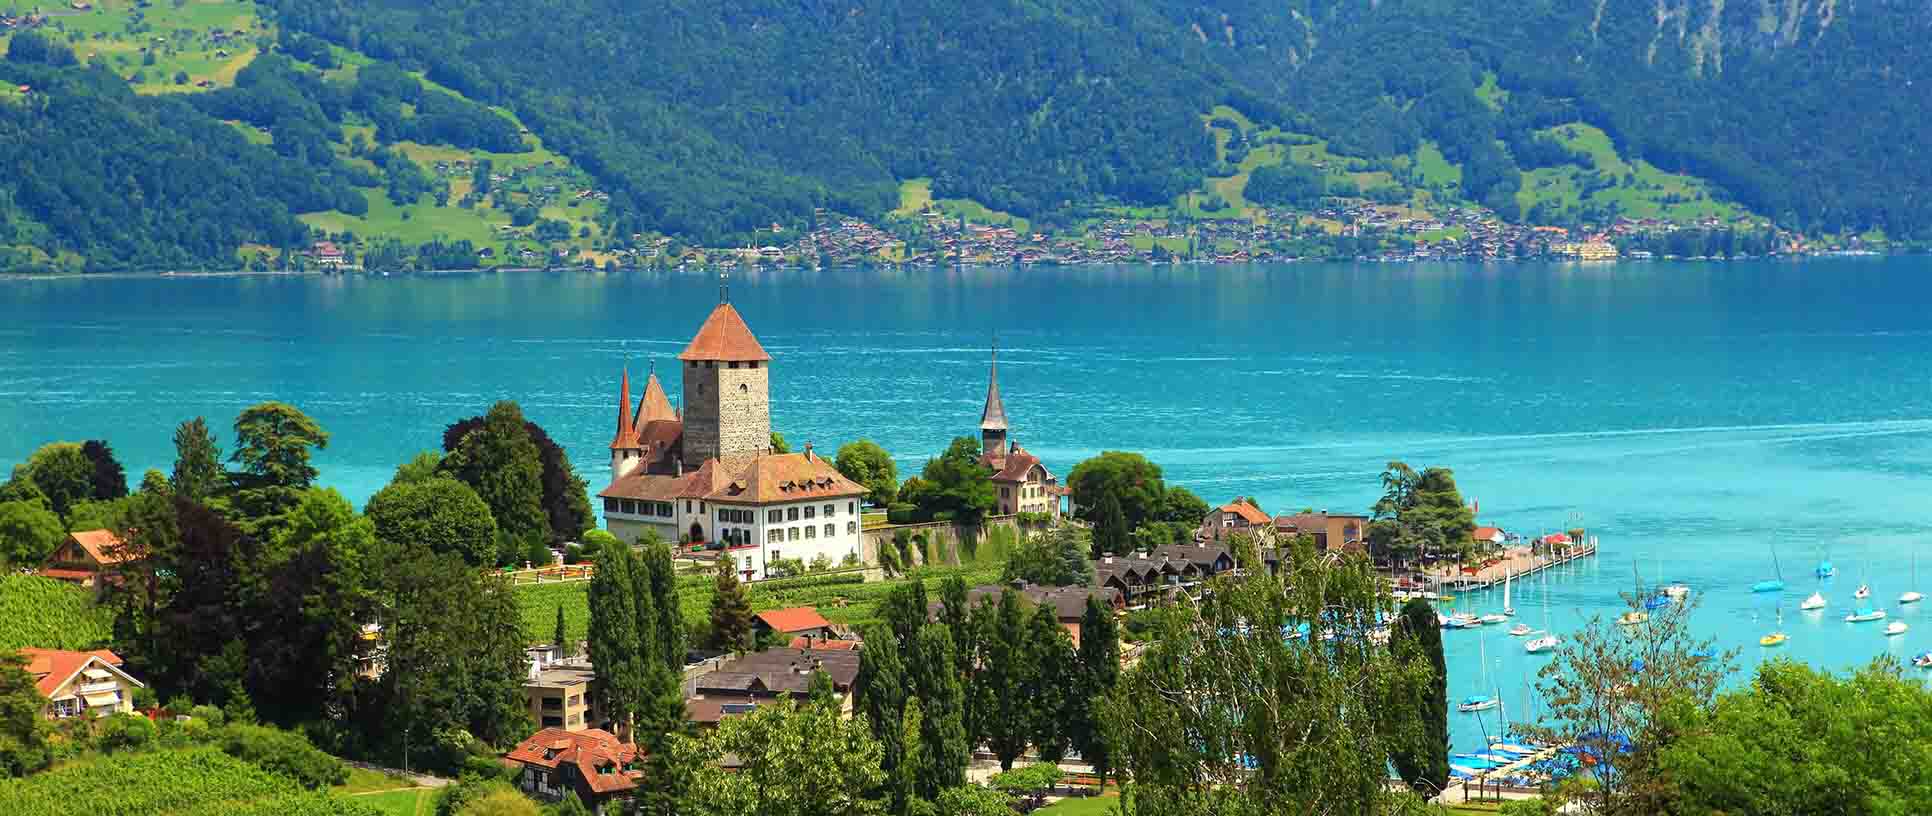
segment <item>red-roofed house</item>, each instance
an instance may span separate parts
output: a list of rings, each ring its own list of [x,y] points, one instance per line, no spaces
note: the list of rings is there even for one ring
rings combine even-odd
[[[135,552],[111,531],[101,529],[70,533],[49,558],[47,564],[40,572],[44,576],[75,583],[88,587],[96,586],[104,575],[112,574],[124,565],[139,560],[139,554]]]
[[[980,424],[982,451],[981,462],[993,471],[991,479],[997,491],[995,512],[1002,515],[1017,513],[1045,513],[1056,517],[1061,511],[1061,497],[1067,493],[1059,487],[1056,476],[1044,466],[1038,457],[1009,441],[1009,426],[998,383],[997,352],[995,347],[990,368],[988,386]]]
[[[788,644],[789,648],[811,651],[857,651],[863,646],[860,641],[815,637],[808,635],[801,635],[792,638]]]
[[[1477,542],[1495,545],[1502,545],[1507,540],[1504,532],[1499,528],[1491,526],[1478,526],[1472,532],[1472,536]]]
[[[339,246],[329,241],[320,241],[313,244],[310,254],[317,266],[322,268],[337,269],[341,268],[345,262],[345,253]]]
[[[629,798],[643,775],[638,766],[643,755],[634,744],[621,742],[608,731],[593,729],[572,732],[557,728],[545,728],[520,743],[505,756],[506,763],[520,768],[516,784],[525,791],[553,800],[562,799],[567,792],[575,792],[582,803],[594,812],[605,813],[607,805],[616,800]],[[607,811],[619,812],[621,807]]]
[[[100,716],[133,711],[133,691],[144,685],[121,669],[123,660],[111,651],[99,650],[87,652],[26,648],[21,650],[27,661],[26,671],[34,677],[41,695],[49,701],[43,715],[55,719],[89,715]]]
[[[784,635],[802,635],[829,638],[833,636],[832,624],[821,616],[814,607],[798,607],[760,612],[755,615],[754,627],[758,633],[775,632]]]

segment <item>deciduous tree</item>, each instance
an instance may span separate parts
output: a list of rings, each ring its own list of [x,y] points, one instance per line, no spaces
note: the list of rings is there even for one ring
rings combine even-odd
[[[497,529],[489,507],[467,484],[441,476],[419,481],[393,483],[379,491],[368,501],[366,512],[379,538],[393,548],[422,548],[431,552],[456,554],[472,566],[488,567],[498,563]]]
[[[1073,525],[1061,523],[1040,531],[1024,534],[1019,546],[1009,553],[1002,575],[1003,582],[1022,581],[1049,586],[1084,586],[1093,579],[1093,567],[1089,557],[1088,533]]]
[[[542,467],[538,448],[532,440],[519,407],[514,402],[501,401],[492,406],[482,423],[460,437],[443,461],[442,471],[471,486],[489,507],[498,528],[518,543],[519,549],[529,541],[548,539],[549,526],[543,505]],[[583,529],[587,524],[577,523],[569,527],[571,535]]]
[[[963,675],[956,672],[956,651],[948,628],[939,622],[922,626],[918,634],[923,664],[913,676],[913,686],[921,706],[921,721],[917,730],[921,753],[916,779],[916,792],[921,799],[932,800],[943,790],[966,784],[965,771],[970,759],[970,750],[963,722],[965,699]]]
[[[1028,629],[1019,594],[1010,587],[1003,591],[998,605],[989,618],[989,625],[981,632],[982,664],[973,677],[979,689],[977,702],[985,706],[978,716],[983,734],[1004,770],[1010,770],[1014,761],[1022,754],[1032,736],[1033,705],[1027,698],[1028,682],[1034,671],[1029,663]]]
[[[1112,610],[1102,603],[1098,595],[1089,595],[1082,621],[1077,659],[1079,678],[1070,688],[1074,691],[1066,722],[1070,744],[1090,764],[1103,784],[1111,768],[1109,748],[1100,717],[1102,707],[1118,681],[1120,672],[1118,625]]]
[[[88,440],[82,444],[82,452],[93,465],[91,498],[95,500],[110,500],[126,496],[128,491],[125,470],[116,458],[107,442],[103,440]]]
[[[1068,724],[1075,713],[1074,698],[1079,680],[1072,643],[1066,630],[1060,626],[1054,606],[1048,602],[1036,606],[1028,623],[1026,673],[1024,681],[1025,697],[1031,709],[1029,713],[1030,726],[1028,738],[1042,759],[1055,764],[1065,755],[1069,742]]]
[[[1139,453],[1108,451],[1076,464],[1066,480],[1082,518],[1097,522],[1103,496],[1111,496],[1124,516],[1129,531],[1150,519],[1159,519],[1161,501],[1166,492],[1161,469]]]
[[[66,518],[74,505],[91,499],[94,491],[94,465],[83,452],[80,444],[68,442],[55,442],[42,446],[31,455],[26,464],[26,475],[46,498],[52,511],[57,515]]]
[[[297,489],[308,488],[318,473],[310,463],[311,449],[325,449],[331,436],[310,417],[292,405],[271,401],[246,408],[235,420],[236,448],[229,461],[238,464],[252,486],[270,486]]]
[[[884,779],[879,745],[859,719],[844,719],[837,711],[781,700],[775,704],[763,705],[746,715],[725,719],[704,743],[703,752],[713,759],[730,753],[741,763],[733,773],[711,766],[699,773],[691,796],[687,797],[687,812],[699,816],[872,816],[885,813],[885,804],[872,796]]]
[[[888,452],[871,440],[862,439],[840,447],[835,458],[835,467],[841,474],[867,488],[867,502],[883,507],[890,504],[895,499],[898,483],[896,465]]]
[[[52,759],[43,712],[47,702],[37,686],[35,676],[26,672],[26,657],[20,653],[9,650],[0,650],[0,777],[20,777],[46,767]]]
[[[928,460],[921,474],[924,490],[916,497],[922,517],[933,518],[945,514],[961,524],[976,525],[985,514],[993,510],[997,501],[991,478],[992,470],[980,461],[980,443],[975,437],[956,437],[943,455]]]
[[[880,747],[880,762],[890,813],[902,813],[913,792],[914,781],[910,775],[901,771],[907,756],[904,727],[905,706],[912,689],[900,652],[899,640],[887,626],[879,625],[867,632],[867,648],[860,651],[859,669],[853,684],[853,712],[864,719],[874,740]]]
[[[564,449],[553,441],[542,427],[525,419],[522,427],[535,448],[540,466],[541,506],[548,528],[546,541],[551,543],[567,541],[594,523],[594,516],[591,510],[584,480],[578,476]],[[486,416],[468,418],[452,424],[445,430],[443,440],[445,452],[455,453],[469,433],[483,426],[488,421]]]
[[[65,528],[57,516],[37,504],[24,501],[0,502],[0,559],[13,568],[37,567],[43,564],[65,537]]]

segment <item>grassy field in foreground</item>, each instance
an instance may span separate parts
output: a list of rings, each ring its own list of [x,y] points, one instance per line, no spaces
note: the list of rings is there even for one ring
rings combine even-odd
[[[1095,797],[1063,799],[1035,812],[1043,816],[1102,816],[1115,812],[1115,807],[1119,802],[1119,797],[1114,792]]]
[[[392,791],[355,796],[356,801],[370,806],[385,816],[426,816],[434,812],[434,791],[426,788],[406,788]]]

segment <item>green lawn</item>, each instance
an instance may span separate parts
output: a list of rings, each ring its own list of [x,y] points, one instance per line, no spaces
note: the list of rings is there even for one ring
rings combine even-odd
[[[386,791],[407,787],[413,787],[413,783],[382,772],[358,767],[349,766],[349,779],[344,783],[333,788],[336,792],[350,794]]]
[[[904,217],[912,217],[930,208],[954,219],[964,216],[971,224],[1010,226],[1022,234],[1030,232],[1030,222],[1026,219],[1002,211],[994,210],[972,199],[952,198],[936,199],[932,197],[930,178],[915,178],[902,181],[900,185],[900,204],[892,214]]]
[[[426,788],[410,788],[398,790],[355,796],[356,801],[372,806],[378,811],[386,816],[425,816],[434,812],[434,791]]]
[[[1603,130],[1583,123],[1572,123],[1538,131],[1592,157],[1596,166],[1594,172],[1572,165],[1526,171],[1518,200],[1525,212],[1540,203],[1559,210],[1572,210],[1587,202],[1598,206],[1617,205],[1623,213],[1632,217],[1659,217],[1682,222],[1709,216],[1730,219],[1747,214],[1730,202],[1717,200],[1708,182],[1692,176],[1666,172],[1644,160],[1626,161]],[[1609,181],[1609,186],[1583,194],[1593,175]]]
[[[1043,816],[1102,816],[1115,812],[1115,807],[1119,802],[1119,797],[1114,793],[1095,797],[1063,799],[1033,813]]]

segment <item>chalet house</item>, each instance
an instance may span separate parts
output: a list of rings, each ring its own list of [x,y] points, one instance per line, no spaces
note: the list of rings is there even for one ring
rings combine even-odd
[[[598,729],[571,731],[555,728],[544,728],[520,743],[505,756],[505,765],[518,769],[516,784],[525,792],[552,800],[560,800],[569,792],[575,792],[581,802],[596,814],[620,813],[625,810],[620,800],[627,800],[635,790],[643,774],[639,766],[642,755],[635,744],[620,742],[614,734]]]
[[[1498,546],[1503,545],[1507,539],[1505,533],[1499,528],[1491,526],[1478,526],[1472,532],[1472,537],[1476,542]]]
[[[831,680],[836,693],[848,695],[859,670],[859,652],[851,650],[824,650],[789,648],[773,648],[765,651],[746,654],[723,662],[713,671],[690,682],[687,710],[695,701],[724,699],[735,701],[792,697],[801,701],[809,697],[811,679],[814,671],[824,671]]]
[[[1236,501],[1212,510],[1204,520],[1198,539],[1218,542],[1233,534],[1247,534],[1263,538],[1272,532],[1270,517],[1256,506],[1243,501]]]
[[[27,660],[26,670],[34,678],[39,692],[48,701],[43,713],[46,718],[59,719],[88,715],[100,717],[133,711],[133,691],[145,685],[122,670],[123,660],[111,651],[101,650],[85,652],[27,648],[20,651]]]
[[[139,556],[111,531],[102,529],[70,533],[39,572],[44,576],[78,584],[84,587],[98,587],[104,579],[109,579],[123,566],[139,560]]]
[[[753,625],[755,633],[761,636],[769,632],[783,635],[831,638],[835,636],[833,625],[819,614],[814,607],[797,607],[756,613]]]
[[[319,267],[333,269],[339,269],[345,264],[345,255],[342,249],[332,242],[328,241],[315,242],[310,253],[312,258]]]

